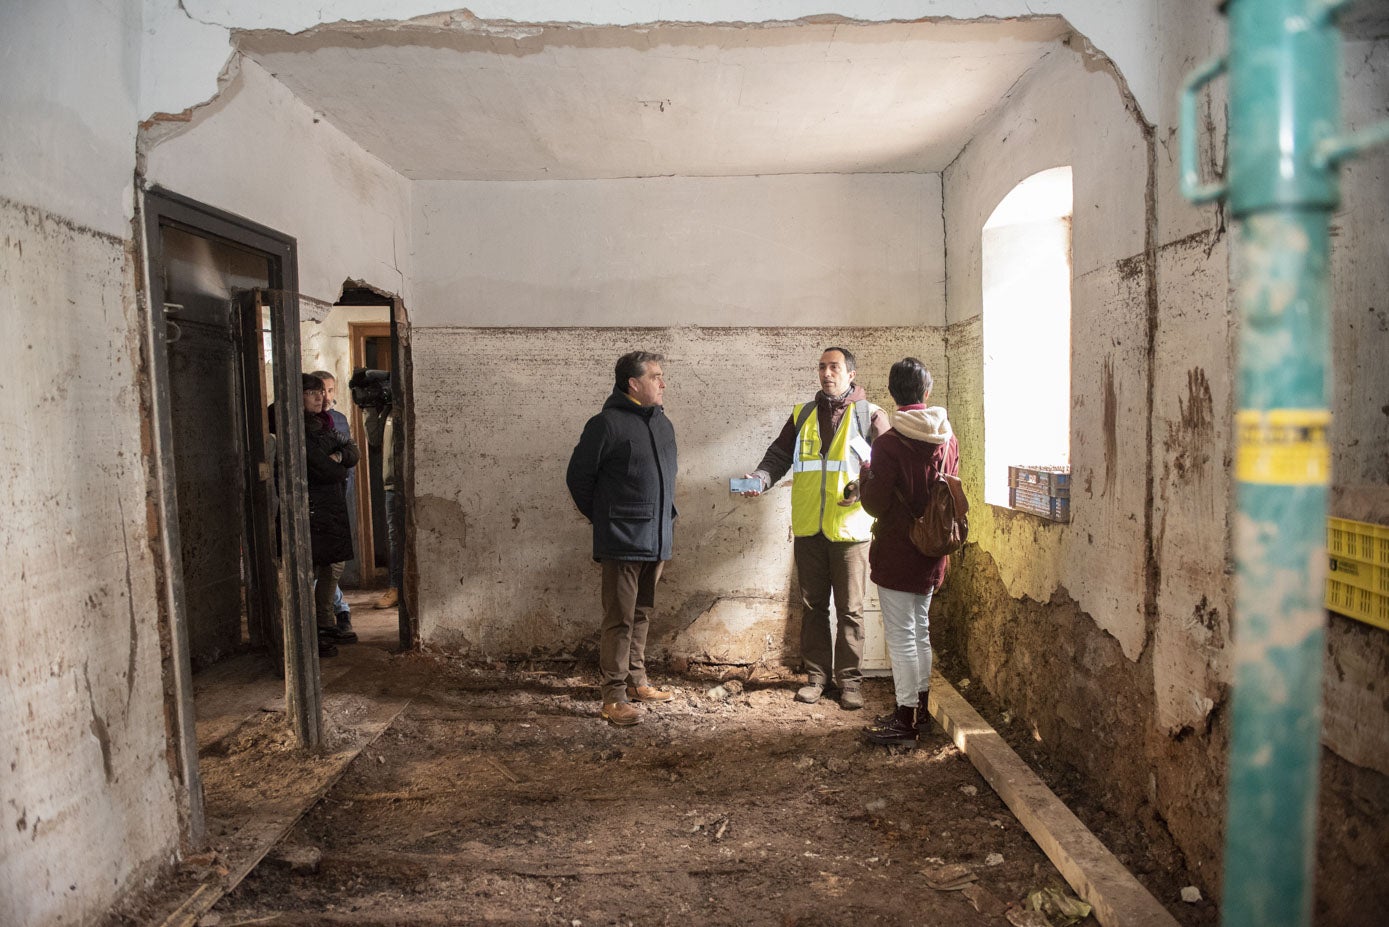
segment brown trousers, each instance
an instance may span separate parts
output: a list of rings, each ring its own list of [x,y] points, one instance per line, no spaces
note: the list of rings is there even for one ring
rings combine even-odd
[[[645,664],[645,655],[650,613],[654,605],[655,588],[663,570],[664,562],[604,560],[602,564],[602,593],[603,619],[601,624],[599,662],[602,679],[602,699],[604,703],[627,701],[626,687],[649,685]]]
[[[869,542],[835,542],[817,533],[815,536],[794,538],[794,553],[803,605],[801,640],[802,659],[809,684],[823,684],[831,680],[842,686],[860,684],[862,676],[860,667],[864,636],[863,607],[868,569]],[[831,593],[835,605],[837,633],[833,633],[830,618]]]

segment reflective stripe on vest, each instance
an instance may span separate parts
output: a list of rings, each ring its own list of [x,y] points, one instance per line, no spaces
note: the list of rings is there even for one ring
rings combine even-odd
[[[805,537],[823,533],[827,539],[835,541],[865,541],[870,539],[873,520],[858,503],[848,506],[839,506],[845,485],[859,476],[860,463],[849,447],[850,438],[859,431],[850,406],[841,419],[840,425],[827,450],[823,448],[816,412],[808,415],[797,435],[792,470],[792,531],[795,536]],[[797,404],[792,411],[793,421],[798,417],[804,404]]]

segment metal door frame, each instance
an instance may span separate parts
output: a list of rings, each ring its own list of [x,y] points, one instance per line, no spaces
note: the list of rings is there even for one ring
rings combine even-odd
[[[207,836],[200,777],[173,451],[164,279],[155,269],[162,265],[161,228],[168,226],[270,255],[270,283],[280,298],[269,301],[274,308],[274,351],[279,358],[295,358],[293,365],[276,364],[274,395],[290,397],[298,409],[299,321],[296,239],[265,226],[160,188],[146,187],[138,177],[142,258],[138,267],[144,286],[146,322],[143,345],[147,362],[147,406],[151,464],[158,536],[154,541],[161,571],[160,607],[167,631],[165,690],[176,775],[182,830],[188,845],[200,845]],[[307,724],[295,724],[303,746],[316,746],[321,734],[321,705],[316,648],[299,647],[302,652],[287,656],[287,701],[291,707],[298,705]],[[301,439],[276,442],[282,473],[298,473],[302,468],[303,443]],[[282,511],[307,513],[307,499],[304,480],[285,479]],[[301,614],[304,609],[304,582],[286,582],[281,585],[286,614]],[[293,553],[299,545],[298,519],[291,515],[287,535]],[[276,403],[281,418],[287,418],[286,401]],[[293,392],[285,391],[291,371],[294,375]],[[310,662],[311,672],[293,671]],[[289,557],[290,565],[301,558]]]

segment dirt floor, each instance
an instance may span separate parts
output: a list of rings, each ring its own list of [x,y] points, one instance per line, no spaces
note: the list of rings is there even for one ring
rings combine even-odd
[[[1070,894],[1059,874],[966,758],[937,727],[915,752],[892,751],[862,743],[859,729],[892,701],[888,679],[868,680],[866,710],[849,713],[830,700],[810,707],[792,701],[798,677],[763,669],[747,683],[713,667],[653,678],[678,694],[674,702],[649,707],[638,726],[619,730],[600,720],[596,669],[567,663],[476,664],[438,655],[394,654],[394,614],[358,609],[356,623],[364,640],[323,663],[329,732],[324,753],[310,758],[292,748],[281,704],[262,705],[237,726],[223,724],[201,756],[212,848],[162,888],[185,890],[201,875],[227,871],[239,838],[295,801],[310,809],[240,885],[195,922],[206,927],[258,924],[440,925],[444,924],[637,925],[822,925],[841,924],[1060,925],[1071,922],[1053,912],[1049,921],[1028,910],[1028,894],[1049,887]],[[1208,923],[1195,908],[1176,903],[1169,877],[1150,887],[1185,925]],[[152,902],[111,923],[162,923]]]

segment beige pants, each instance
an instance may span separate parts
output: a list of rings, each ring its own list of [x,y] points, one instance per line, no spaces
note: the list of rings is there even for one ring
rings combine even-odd
[[[314,583],[314,602],[316,623],[318,627],[336,627],[336,617],[333,606],[337,587],[345,566],[345,561],[328,564],[315,564],[313,568]]]
[[[659,561],[632,561],[606,560],[602,563],[602,595],[603,619],[601,624],[599,662],[602,679],[602,699],[605,704],[627,700],[626,687],[648,685],[644,658],[651,610],[654,606],[654,593],[665,563]]]

